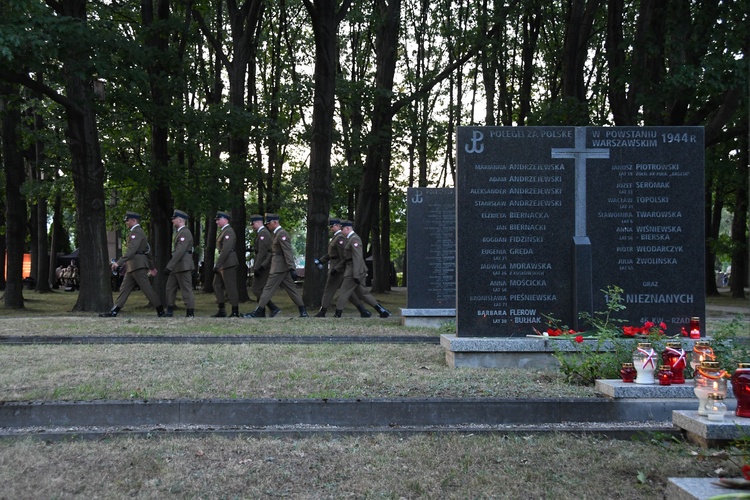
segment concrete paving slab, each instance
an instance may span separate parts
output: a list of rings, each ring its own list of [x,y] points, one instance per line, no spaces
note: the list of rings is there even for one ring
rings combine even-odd
[[[750,494],[750,490],[742,490],[725,488],[716,484],[719,482],[719,478],[669,478],[665,495],[666,500],[707,500],[719,495],[731,495],[725,498],[732,498],[732,495],[746,495]]]
[[[736,417],[733,411],[727,411],[723,421],[709,421],[707,417],[699,415],[696,408],[689,410],[674,410],[672,418],[672,423],[683,431],[689,440],[705,448],[725,447],[735,440],[747,437],[750,433],[750,418]]]
[[[626,383],[619,379],[601,379],[595,381],[595,390],[599,393],[608,397],[617,399],[622,398],[695,398],[697,403],[697,398],[694,393],[694,379],[687,379],[684,384],[674,384],[667,386],[663,386],[656,384],[644,384]],[[731,387],[731,382],[727,382],[728,390],[726,397],[727,400],[734,399],[734,395]]]
[[[0,402],[0,428],[71,426],[199,425],[210,426],[329,425],[359,427],[482,425],[542,425],[575,422],[579,423],[655,422],[670,421],[674,410],[692,407],[693,400],[672,399],[614,400],[606,398],[512,399],[489,398],[484,399],[433,399],[284,400],[197,400],[54,402]]]

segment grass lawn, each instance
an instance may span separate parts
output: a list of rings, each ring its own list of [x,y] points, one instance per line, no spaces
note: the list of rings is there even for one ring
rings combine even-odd
[[[0,498],[428,498],[547,498],[552,499],[663,498],[668,477],[738,476],[741,459],[698,449],[664,436],[647,436],[631,442],[556,433],[548,435],[491,435],[425,434],[409,437],[381,434],[353,437],[318,436],[304,439],[164,436],[150,439],[114,438],[93,442],[47,442],[32,438],[0,440]],[[351,344],[139,344],[101,345],[0,345],[0,401],[192,398],[501,397],[590,397],[593,388],[567,385],[555,371],[448,369],[439,345]],[[195,319],[184,318],[184,308],[172,319],[157,319],[140,292],[134,293],[119,318],[105,318],[69,312],[76,300],[75,293],[58,292],[42,295],[27,290],[25,310],[0,309],[0,336],[68,336],[251,335],[437,336],[452,329],[404,328],[399,317],[362,319],[349,307],[344,318],[300,318],[284,293],[274,299],[284,308],[281,317],[270,319],[209,318],[216,308],[212,296],[199,293]],[[378,297],[394,314],[405,303],[405,291],[399,290]],[[708,329],[717,328],[722,319],[708,319]],[[253,303],[242,304],[241,312],[250,312]]]

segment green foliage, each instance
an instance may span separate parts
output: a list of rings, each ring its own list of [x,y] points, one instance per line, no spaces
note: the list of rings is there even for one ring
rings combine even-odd
[[[747,343],[740,340],[739,335],[747,330],[747,325],[742,316],[738,315],[731,322],[722,322],[712,336],[711,346],[717,359],[721,363],[721,368],[730,373],[734,372],[737,368],[740,362],[750,363],[750,347]]]
[[[573,352],[567,351],[554,344],[555,350],[554,356],[560,364],[560,369],[568,383],[587,385],[593,385],[596,379],[609,379],[618,378],[622,363],[631,361],[634,347],[634,339],[622,337],[622,325],[625,321],[615,318],[615,315],[625,309],[623,291],[620,287],[610,285],[604,292],[606,296],[606,310],[596,312],[592,315],[583,312],[580,317],[592,329],[582,334],[586,336],[596,336],[595,340],[578,342],[575,335],[566,336],[575,348]],[[649,334],[638,340],[650,342],[655,351],[660,352],[665,346],[664,338],[656,327],[649,330]],[[545,316],[549,326],[554,329],[569,332],[569,328],[550,316]]]

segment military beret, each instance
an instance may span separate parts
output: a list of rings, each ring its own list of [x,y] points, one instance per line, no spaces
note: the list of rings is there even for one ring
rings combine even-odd
[[[338,225],[341,223],[340,219],[336,218],[330,218],[328,224],[329,226]]]
[[[249,217],[250,221],[252,222],[259,221],[263,222],[264,221],[264,217],[262,215],[258,214],[251,214]]]
[[[185,212],[181,210],[175,209],[172,215],[172,219],[177,218],[181,218],[186,220],[190,218],[189,217]]]
[[[231,219],[231,215],[229,213],[221,211],[218,211],[216,214],[215,219],[225,218],[229,220]]]
[[[265,219],[266,217],[266,222],[276,221],[280,220],[280,218],[278,214],[272,213],[266,213]]]
[[[341,220],[341,226],[344,227],[351,227],[353,226],[353,222],[349,220]]]
[[[140,214],[133,212],[126,212],[124,219],[126,221],[129,219],[135,219],[140,220],[141,218]]]

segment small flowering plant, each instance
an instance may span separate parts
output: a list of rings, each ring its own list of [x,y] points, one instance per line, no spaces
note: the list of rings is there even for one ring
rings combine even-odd
[[[655,335],[665,335],[667,325],[663,322],[661,322],[657,325],[650,321],[645,321],[642,327],[630,326],[622,326],[622,334],[626,337],[646,336]]]
[[[602,291],[606,296],[606,310],[592,314],[582,313],[579,318],[590,327],[585,331],[574,331],[553,317],[545,315],[547,329],[541,330],[534,328],[535,335],[528,335],[532,337],[552,338],[571,341],[576,346],[574,351],[555,346],[555,358],[559,361],[561,371],[569,382],[592,386],[596,379],[605,379],[618,378],[622,363],[631,361],[633,352],[632,338],[650,342],[658,353],[663,349],[662,343],[666,334],[666,326],[663,322],[658,324],[648,321],[641,326],[632,326],[624,325],[625,321],[616,319],[616,315],[625,309],[622,289],[616,286],[611,286]],[[595,341],[584,343],[585,339]]]

